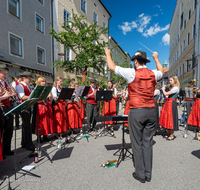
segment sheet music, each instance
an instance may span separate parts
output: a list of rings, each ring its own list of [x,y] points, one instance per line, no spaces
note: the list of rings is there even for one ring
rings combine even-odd
[[[185,87],[186,98],[193,98],[193,94],[192,89],[191,87]]]
[[[84,90],[85,86],[80,86],[76,92],[75,98],[76,97],[80,97],[82,94]]]

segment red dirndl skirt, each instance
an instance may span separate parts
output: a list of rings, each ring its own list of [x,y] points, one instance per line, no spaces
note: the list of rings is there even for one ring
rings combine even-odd
[[[54,126],[56,130],[56,133],[61,133],[67,131],[66,124],[65,103],[63,100],[57,100],[58,104],[55,105],[54,116]]]
[[[40,131],[39,129],[39,135],[45,135],[52,134],[56,132],[56,129],[54,128],[53,121],[53,115],[52,106],[50,102],[49,101],[45,101],[46,105],[46,107],[43,102],[39,103],[38,103],[36,115],[35,129],[35,133],[37,136],[38,132],[38,124],[39,124]],[[38,121],[39,119],[39,123]]]
[[[126,106],[124,111],[124,115],[128,115],[130,110],[130,108],[129,99],[126,104]],[[124,126],[128,127],[128,121],[124,121],[123,120]]]
[[[3,151],[2,142],[1,135],[1,131],[0,133],[0,161],[4,160],[3,159],[3,155],[2,153]]]
[[[200,127],[200,98],[197,98],[194,102],[192,108],[192,109],[189,116],[188,121],[188,125],[196,126]]]
[[[173,101],[176,101],[176,99],[168,98],[167,97],[166,101],[163,106],[161,111],[160,116],[159,125],[167,129],[174,129],[173,122],[172,104]]]
[[[111,100],[106,101],[108,102],[104,101],[104,102],[102,115],[105,116],[112,116],[116,115],[116,101],[113,99]],[[114,121],[106,121],[101,123],[105,124],[112,124],[117,122]]]
[[[81,108],[83,107],[83,105],[82,103],[81,105],[79,101],[80,108],[80,110],[77,103],[78,102],[71,102],[73,103],[68,103],[67,110],[67,114],[66,112],[67,118],[67,129],[71,129],[80,128],[82,127],[82,122],[84,118],[84,111],[82,114],[82,110],[85,110]]]

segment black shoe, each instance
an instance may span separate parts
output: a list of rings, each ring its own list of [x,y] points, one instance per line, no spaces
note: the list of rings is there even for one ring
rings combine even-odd
[[[135,171],[132,175],[133,177],[134,178],[142,183],[145,183],[145,179],[142,179],[136,175]]]
[[[2,153],[5,155],[14,155],[14,152],[10,151],[7,151]]]
[[[145,180],[148,182],[152,181],[151,180],[151,178],[145,177]]]
[[[45,135],[43,135],[43,141],[45,142],[49,142],[51,140]]]

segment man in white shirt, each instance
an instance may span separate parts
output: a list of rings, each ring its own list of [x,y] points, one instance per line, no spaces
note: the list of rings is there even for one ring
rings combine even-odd
[[[154,99],[154,95],[155,85],[158,80],[162,78],[163,73],[163,68],[159,61],[157,52],[152,53],[158,70],[150,70],[146,68],[146,63],[150,62],[147,58],[146,52],[141,51],[137,51],[131,59],[134,63],[134,68],[123,68],[115,65],[111,57],[110,49],[105,48],[106,58],[107,56],[107,62],[109,69],[122,77],[126,80],[128,84],[129,94],[129,100],[130,108],[128,120],[129,124],[130,138],[132,143],[133,157],[133,162],[135,166],[135,172],[132,174],[133,178],[143,183],[146,181],[151,182],[152,166],[152,157],[153,132],[155,128],[156,120],[156,116]]]

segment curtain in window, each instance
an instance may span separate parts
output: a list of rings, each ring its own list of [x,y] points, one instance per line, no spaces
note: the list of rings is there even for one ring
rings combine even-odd
[[[38,61],[39,63],[43,63],[43,50],[39,49],[38,50]]]
[[[42,23],[41,19],[37,16],[36,17],[36,29],[40,31],[42,31]]]
[[[9,12],[14,15],[17,16],[17,1],[15,0],[9,0]]]
[[[20,40],[13,37],[11,37],[11,53],[13,54],[20,55]]]

